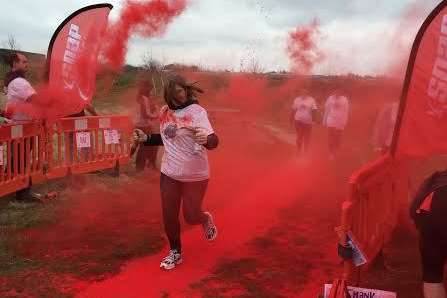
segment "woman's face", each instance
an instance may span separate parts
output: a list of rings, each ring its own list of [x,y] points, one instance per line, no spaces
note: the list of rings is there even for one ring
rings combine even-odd
[[[179,104],[182,104],[186,102],[187,100],[186,92],[185,88],[179,85],[175,85],[174,93],[175,99]]]

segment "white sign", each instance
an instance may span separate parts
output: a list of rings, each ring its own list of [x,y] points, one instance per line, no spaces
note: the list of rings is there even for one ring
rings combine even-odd
[[[385,291],[372,289],[359,288],[355,287],[348,287],[348,291],[351,296],[351,298],[395,298],[397,297],[396,293],[392,292]],[[332,284],[325,284],[324,287],[324,298],[325,298],[329,297],[330,291],[332,287]]]
[[[0,146],[0,166],[4,165],[4,148],[2,143]]]
[[[364,254],[361,250],[355,239],[351,233],[348,233],[347,236],[348,237],[347,241],[353,252],[353,256],[352,260],[354,265],[358,267],[366,263],[367,263],[367,259]]]
[[[109,145],[110,144],[118,144],[120,143],[119,138],[119,134],[117,130],[104,130],[104,134],[105,144]]]
[[[77,147],[80,148],[90,148],[91,146],[90,132],[78,132],[77,134],[76,132]]]

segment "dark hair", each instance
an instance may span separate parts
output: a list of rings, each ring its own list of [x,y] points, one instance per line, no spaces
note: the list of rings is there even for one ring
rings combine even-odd
[[[12,68],[15,62],[16,63],[20,61],[20,60],[19,56],[17,52],[14,52],[4,57],[5,62]]]
[[[178,108],[175,103],[175,86],[178,85],[185,89],[187,100],[185,106],[197,101],[197,93],[204,93],[202,89],[194,85],[195,83],[191,84],[187,83],[184,77],[178,75],[174,75],[168,79],[168,83],[165,85],[164,92],[164,98],[167,105],[172,109]]]

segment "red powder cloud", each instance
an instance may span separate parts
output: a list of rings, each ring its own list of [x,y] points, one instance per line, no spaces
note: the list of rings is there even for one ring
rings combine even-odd
[[[317,42],[318,39],[321,35],[319,19],[314,19],[311,23],[305,26],[298,27],[290,33],[287,42],[287,52],[292,64],[292,71],[301,74],[307,74],[311,72],[316,64],[321,62],[325,59],[325,55],[319,48]]]
[[[103,55],[107,63],[114,69],[118,69],[124,64],[128,41],[131,36],[136,35],[149,38],[162,35],[166,30],[168,25],[186,9],[186,0],[162,0],[138,2],[129,0],[124,3],[119,19],[114,23],[109,25],[104,44]]]

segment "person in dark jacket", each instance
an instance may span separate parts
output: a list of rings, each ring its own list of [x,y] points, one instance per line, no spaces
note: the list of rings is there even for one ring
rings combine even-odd
[[[415,196],[410,208],[410,214],[414,221],[418,229],[420,236],[420,248],[423,276],[423,289],[425,298],[446,298],[445,286],[443,283],[444,276],[443,275],[447,259],[447,170],[440,172],[436,172],[424,181]]]

